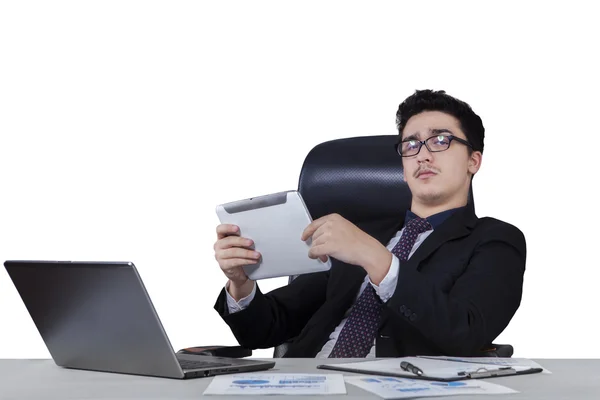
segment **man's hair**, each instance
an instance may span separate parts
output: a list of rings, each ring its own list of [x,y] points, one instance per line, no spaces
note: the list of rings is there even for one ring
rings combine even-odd
[[[473,146],[473,150],[483,152],[484,144],[484,134],[485,130],[481,119],[472,109],[468,104],[449,95],[442,90],[438,91],[428,90],[417,90],[415,93],[403,101],[399,106],[396,116],[396,122],[401,140],[404,129],[408,120],[413,116],[425,111],[438,111],[446,113],[455,117],[459,121],[461,129],[465,134],[469,143]]]

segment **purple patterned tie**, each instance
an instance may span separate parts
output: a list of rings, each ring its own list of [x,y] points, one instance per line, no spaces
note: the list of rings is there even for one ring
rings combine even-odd
[[[411,219],[406,225],[404,231],[400,240],[394,247],[391,252],[398,257],[401,262],[407,261],[410,253],[419,234],[433,229],[429,222],[426,219],[417,217],[418,218]]]
[[[364,358],[369,352],[373,344],[378,327],[382,305],[381,301],[376,294],[374,289],[369,282],[357,300],[328,358]],[[392,253],[398,257],[400,261],[406,261],[419,234],[432,229],[432,227],[426,219],[416,218],[409,221],[406,225],[403,233],[399,241],[392,250]]]

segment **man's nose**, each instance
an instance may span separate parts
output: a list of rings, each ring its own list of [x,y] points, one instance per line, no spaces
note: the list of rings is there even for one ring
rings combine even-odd
[[[419,163],[426,162],[431,162],[433,155],[425,145],[422,145],[420,150],[418,154],[416,156],[417,160]]]

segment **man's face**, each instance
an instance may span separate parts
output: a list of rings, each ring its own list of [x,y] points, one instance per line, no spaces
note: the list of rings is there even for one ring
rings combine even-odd
[[[436,152],[430,152],[424,144],[417,155],[409,157],[402,157],[404,172],[404,179],[407,183],[415,200],[420,203],[435,206],[458,200],[466,197],[470,186],[471,175],[476,173],[480,166],[481,160],[481,152],[474,152],[469,156],[469,147],[453,139],[447,150]],[[431,143],[442,143],[447,139],[440,137],[450,135],[466,140],[466,136],[460,128],[460,123],[454,116],[438,111],[426,111],[412,117],[408,120],[403,132],[402,141],[413,139],[418,141],[422,141],[434,136]]]

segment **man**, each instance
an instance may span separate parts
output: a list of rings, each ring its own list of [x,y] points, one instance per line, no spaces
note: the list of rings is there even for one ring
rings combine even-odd
[[[403,163],[404,177],[412,194],[411,208],[403,221],[385,222],[365,232],[338,214],[327,215],[312,222],[303,233],[302,240],[313,237],[309,257],[332,258],[331,271],[300,276],[288,285],[264,295],[243,272],[242,266],[255,263],[261,254],[251,248],[253,242],[239,236],[239,228],[231,225],[218,225],[215,256],[222,270],[229,279],[215,306],[241,345],[250,348],[272,347],[294,338],[285,357],[392,357],[416,355],[440,355],[475,356],[504,330],[520,305],[526,254],[525,237],[516,227],[492,218],[478,218],[468,200],[471,181],[481,166],[484,136],[484,128],[480,119],[467,104],[440,91],[423,90],[415,93],[400,104],[397,114],[399,162]]]

